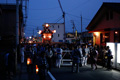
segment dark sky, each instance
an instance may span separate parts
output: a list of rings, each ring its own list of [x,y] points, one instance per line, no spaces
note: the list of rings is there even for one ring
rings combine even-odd
[[[33,35],[33,30],[34,28],[34,33],[37,34],[37,26],[40,29],[42,29],[42,24],[47,23],[56,23],[58,20],[58,23],[62,23],[63,21],[62,16],[62,12],[59,5],[58,0],[29,0],[27,14],[28,15],[26,29],[25,27],[25,32],[26,38],[28,35],[28,37],[32,35]],[[74,20],[75,25],[78,32],[82,31],[81,30],[81,21],[80,16],[82,16],[83,31],[86,31],[86,29],[85,29],[89,23],[101,6],[103,2],[120,2],[120,0],[60,0],[64,11],[66,14],[65,19],[66,17],[66,28],[65,26],[66,32],[70,32],[74,31],[72,29],[72,25],[71,20]],[[6,3],[6,1],[9,3],[15,3],[16,0],[0,0],[0,3]]]

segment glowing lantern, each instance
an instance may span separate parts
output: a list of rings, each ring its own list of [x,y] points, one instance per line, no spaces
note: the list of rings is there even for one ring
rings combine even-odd
[[[31,39],[33,37],[30,36],[29,38]]]
[[[32,63],[30,58],[27,58],[27,65],[30,65]]]
[[[41,34],[42,32],[43,31],[39,30],[38,34]]]
[[[43,36],[43,38],[46,38],[46,36]]]
[[[116,32],[115,30],[115,34],[118,34],[117,30]]]
[[[49,27],[49,24],[46,24],[45,27]]]
[[[47,36],[50,38],[51,38],[51,36]]]
[[[56,33],[56,30],[53,30],[52,33]]]
[[[95,34],[95,36],[99,36],[99,32],[94,32]]]
[[[38,65],[36,65],[36,74],[38,74],[39,70]]]

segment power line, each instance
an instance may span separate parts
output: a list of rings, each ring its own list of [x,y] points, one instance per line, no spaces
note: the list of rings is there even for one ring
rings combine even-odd
[[[54,9],[58,9],[60,7],[54,7],[52,8],[41,9],[37,9],[29,8],[29,10],[49,10]]]
[[[67,14],[78,18],[82,18],[79,16],[77,16],[72,14],[66,13]],[[90,20],[92,19],[84,18],[83,16],[83,19]]]
[[[57,16],[59,15],[56,15],[56,16],[52,16],[50,17],[37,19],[38,18],[34,19],[27,19],[30,20],[40,20],[53,18]]]
[[[78,7],[88,2],[89,1],[91,0],[86,0],[86,1],[80,4],[74,8],[69,11],[71,11],[77,9],[78,9]]]

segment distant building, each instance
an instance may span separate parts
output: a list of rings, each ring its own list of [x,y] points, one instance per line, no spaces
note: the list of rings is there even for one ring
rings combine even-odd
[[[87,27],[87,28],[89,31],[89,33],[93,33],[93,44],[96,45],[94,44],[101,45],[106,45],[106,42],[120,42],[120,3],[103,3],[101,7],[96,14],[92,20]]]
[[[55,32],[52,37],[52,42],[64,42],[64,37],[65,31],[64,24],[62,23],[48,23],[50,26],[50,28],[48,29],[52,30],[56,30],[56,34]]]
[[[13,47],[14,46],[15,48],[16,40],[16,5],[6,4],[0,4],[0,48],[4,48],[4,49],[8,47]],[[19,9],[19,32],[18,30],[19,34],[19,42],[23,36],[24,38],[24,34],[23,19],[23,14],[21,9]]]
[[[77,37],[75,33],[66,33],[66,42],[70,43],[74,43],[75,41],[79,42],[78,41],[80,42],[82,38],[83,43],[88,43],[93,40],[93,34],[92,33],[88,33],[88,31],[84,31],[86,32],[82,32],[82,36],[81,37],[81,33],[77,33]]]
[[[69,43],[74,43],[76,39],[75,34],[73,33],[66,33],[66,42]]]

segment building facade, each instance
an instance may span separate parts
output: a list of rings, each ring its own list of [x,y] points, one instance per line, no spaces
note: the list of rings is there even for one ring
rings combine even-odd
[[[55,32],[52,37],[52,42],[64,42],[64,38],[65,30],[64,23],[47,23],[50,25],[49,29],[52,30],[56,30],[56,34]]]
[[[5,49],[5,48],[9,47],[7,48],[11,47],[15,47],[16,43],[16,9],[16,5],[10,4],[5,5],[7,4],[0,4],[0,47]],[[19,29],[17,32],[19,32],[19,42],[20,40],[23,36],[24,31],[23,22],[23,14],[21,9],[19,9],[19,25],[18,29]]]
[[[89,31],[89,33],[93,33],[93,45],[97,44],[98,45],[106,45],[107,42],[120,42],[120,3],[103,3],[101,7],[96,14],[92,20],[87,27],[87,28]]]
[[[76,43],[81,43],[81,39],[82,41],[82,43],[88,43],[92,41],[93,41],[93,34],[92,33],[88,33],[88,31],[84,31],[86,32],[82,32],[82,34],[80,33],[66,33],[66,42],[71,43],[78,42]]]

